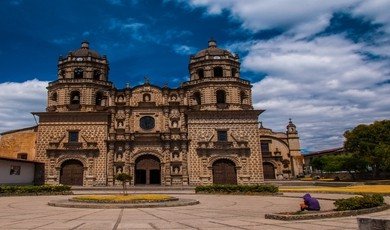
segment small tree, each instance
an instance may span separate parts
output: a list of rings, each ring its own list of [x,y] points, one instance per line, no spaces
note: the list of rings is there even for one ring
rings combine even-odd
[[[319,170],[322,175],[322,171],[323,171],[325,166],[325,162],[323,157],[317,157],[313,159],[310,161],[310,165],[314,168],[312,169]]]
[[[128,174],[124,173],[120,173],[115,176],[115,179],[122,182],[123,190],[123,194],[126,195],[127,195],[127,191],[126,182],[130,182],[132,178],[133,177]]]
[[[384,120],[382,121],[376,121],[372,124],[368,125],[359,125],[352,130],[346,131],[344,135],[346,139],[344,146],[346,151],[354,154],[354,156],[367,162],[370,167],[372,168],[374,177],[378,177],[381,170],[382,171],[390,171],[390,120]]]

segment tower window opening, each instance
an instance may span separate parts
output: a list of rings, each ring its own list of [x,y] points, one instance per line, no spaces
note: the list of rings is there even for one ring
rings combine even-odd
[[[193,95],[193,99],[195,100],[196,104],[197,105],[201,105],[201,96],[200,92],[195,92]]]
[[[204,70],[201,68],[197,70],[198,79],[203,79],[204,77]]]
[[[77,79],[82,79],[83,77],[83,69],[79,68],[76,68],[74,71],[74,78]]]
[[[241,91],[240,96],[240,100],[241,104],[244,104],[245,100],[247,97],[245,92],[243,91]]]
[[[101,92],[97,92],[96,95],[95,100],[95,104],[99,106],[102,106],[103,105],[102,101],[103,103],[103,93]]]
[[[223,90],[218,90],[216,93],[217,104],[222,104],[226,103],[226,92]]]
[[[55,92],[51,95],[50,99],[55,102],[57,102],[58,96],[56,92]]]
[[[70,103],[73,104],[80,104],[80,92],[76,91],[72,91],[74,92],[71,92]]]
[[[94,70],[93,73],[93,79],[96,80],[100,80],[101,72],[100,70]]]
[[[236,77],[237,71],[237,69],[236,68],[232,68],[231,71],[231,75],[232,77]]]
[[[223,71],[222,67],[221,67],[217,66],[219,67],[214,67],[213,71],[214,69],[214,77],[223,77]]]

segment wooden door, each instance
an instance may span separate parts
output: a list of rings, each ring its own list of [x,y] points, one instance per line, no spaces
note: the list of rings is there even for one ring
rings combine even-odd
[[[82,186],[83,184],[83,166],[81,162],[76,160],[70,160],[63,163],[61,168],[60,177],[60,183],[66,185],[75,185]]]
[[[273,164],[266,162],[264,163],[263,164],[263,169],[264,175],[264,179],[275,179],[275,169],[273,165]]]
[[[161,182],[161,171],[160,160],[156,157],[152,155],[144,155],[137,158],[135,168],[136,176],[135,174],[136,180],[136,184],[160,184]]]
[[[234,162],[231,161],[226,159],[221,159],[223,160],[217,160],[213,165],[213,183],[216,184],[237,184],[237,175],[235,166]]]

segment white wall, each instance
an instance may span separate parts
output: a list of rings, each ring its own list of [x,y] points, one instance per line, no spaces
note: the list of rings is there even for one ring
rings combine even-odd
[[[34,180],[34,173],[35,167],[34,163],[28,162],[15,161],[0,159],[0,184],[33,184]],[[11,166],[19,166],[21,167],[20,171],[20,175],[10,175],[10,172]]]

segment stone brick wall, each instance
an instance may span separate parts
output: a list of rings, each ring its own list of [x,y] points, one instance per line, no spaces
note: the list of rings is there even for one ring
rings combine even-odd
[[[263,182],[262,165],[262,161],[260,151],[260,147],[257,118],[258,114],[253,114],[257,111],[247,111],[229,115],[229,111],[217,113],[203,113],[189,114],[188,123],[188,137],[190,141],[188,157],[189,179],[191,185],[208,184],[213,184],[212,171],[213,162],[219,159],[228,159],[232,161],[236,164],[237,172],[237,180],[239,184],[254,184]],[[220,149],[216,146],[218,130],[226,130],[228,135],[228,142],[232,142],[232,146],[227,149]],[[204,149],[200,148],[200,143],[207,145]],[[244,143],[245,147],[239,146],[240,141]],[[252,116],[247,116],[249,112]],[[208,147],[212,151],[207,151]]]
[[[76,114],[41,114],[40,119],[40,124],[38,129],[37,150],[36,160],[45,163],[45,175],[47,183],[56,184],[60,183],[60,174],[61,164],[67,160],[74,159],[81,161],[83,163],[85,176],[84,185],[106,185],[106,162],[107,148],[105,140],[107,139],[107,114],[91,114],[87,115],[78,113]],[[69,131],[79,131],[79,140],[80,146],[73,146],[68,144]]]

